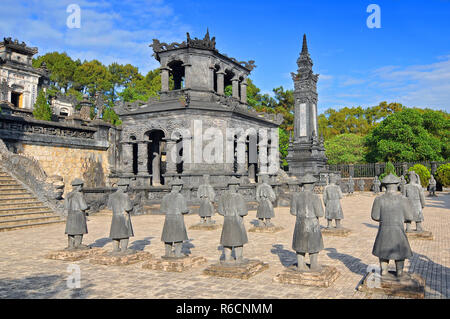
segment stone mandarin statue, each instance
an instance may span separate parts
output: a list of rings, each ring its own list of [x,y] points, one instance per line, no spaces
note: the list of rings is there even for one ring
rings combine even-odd
[[[405,192],[405,188],[406,182],[405,177],[402,175],[401,174],[400,180],[399,191],[403,194],[401,195],[406,196]]]
[[[362,192],[364,191],[365,183],[366,182],[362,179],[359,179],[358,182],[359,191]]]
[[[292,248],[297,254],[297,266],[298,271],[320,271],[321,267],[318,263],[318,254],[324,247],[319,221],[319,217],[323,217],[324,213],[321,200],[318,195],[313,192],[314,186],[317,181],[311,174],[307,174],[299,179],[299,184],[303,186],[303,190],[298,193],[294,193],[291,200],[290,213],[296,217],[296,221],[294,230]],[[305,263],[305,256],[307,252],[310,257],[310,269]]]
[[[201,219],[201,224],[211,224],[215,223],[210,219],[214,214],[214,205],[213,205],[215,198],[215,194],[214,189],[209,183],[209,175],[203,175],[204,182],[199,187],[197,193],[197,197],[200,201],[199,215]]]
[[[276,195],[272,188],[268,183],[268,175],[261,175],[262,183],[257,187],[256,192],[256,199],[259,204],[256,217],[259,219],[258,227],[268,227],[275,226],[271,223],[271,219],[275,216],[274,212],[273,203],[276,199]]]
[[[67,213],[67,219],[65,232],[68,236],[68,245],[67,249],[86,249],[90,247],[82,244],[83,235],[88,233],[86,215],[85,211],[89,208],[85,200],[82,192],[82,188],[85,183],[80,179],[76,178],[76,179],[72,181],[73,191],[68,194],[65,200],[64,204],[65,210]]]
[[[381,182],[378,177],[379,176],[375,176],[373,182],[373,190],[375,194],[378,194],[380,192]]]
[[[433,175],[431,175],[429,182],[429,196],[436,196],[436,184],[437,184],[435,179]]]
[[[220,243],[224,249],[225,263],[243,263],[246,261],[243,257],[243,245],[249,242],[242,218],[248,214],[247,206],[243,196],[238,193],[239,187],[239,180],[235,177],[231,177],[228,183],[229,189],[220,198],[218,204],[218,213],[224,217],[224,221],[222,231]],[[233,247],[235,251],[236,260],[233,260],[231,255]]]
[[[388,174],[382,181],[382,184],[386,186],[386,193],[375,198],[372,208],[371,216],[373,220],[379,222],[379,226],[378,231],[373,248],[372,254],[378,257],[380,262],[382,276],[388,274],[388,265],[390,260],[395,260],[397,277],[401,277],[403,274],[404,260],[412,256],[412,252],[404,228],[404,223],[412,219],[412,209],[408,200],[397,191],[398,186],[400,179],[392,174]]]
[[[113,241],[113,253],[133,253],[134,251],[127,248],[129,240],[129,238],[134,236],[133,228],[131,221],[130,214],[133,209],[133,205],[127,193],[129,184],[128,180],[121,179],[118,183],[118,190],[109,196],[107,205],[113,212],[112,221],[110,231],[110,237]]]
[[[340,221],[344,218],[342,209],[340,201],[343,197],[340,187],[336,184],[338,176],[334,174],[330,174],[330,184],[325,187],[323,194],[323,200],[325,207],[325,217],[328,223],[327,228],[332,228],[332,220],[335,218],[336,228],[342,228]]]
[[[186,200],[180,192],[181,192],[183,185],[183,181],[180,179],[175,179],[170,184],[171,188],[171,192],[163,197],[161,205],[161,212],[166,214],[161,240],[165,243],[165,258],[181,258],[185,257],[187,256],[181,253],[183,241],[189,240],[188,238],[183,215],[187,214],[189,211]]]
[[[421,185],[417,183],[418,181],[418,175],[413,171],[408,172],[409,179],[409,183],[405,187],[405,195],[409,200],[411,204],[412,208],[412,219],[406,223],[406,232],[410,232],[414,230],[411,229],[411,223],[412,221],[416,222],[416,232],[422,232],[423,230],[421,224],[424,219],[423,216],[422,210],[425,206],[425,199]]]
[[[353,176],[350,176],[348,182],[348,192],[349,194],[353,194],[354,192],[354,181],[352,177]]]

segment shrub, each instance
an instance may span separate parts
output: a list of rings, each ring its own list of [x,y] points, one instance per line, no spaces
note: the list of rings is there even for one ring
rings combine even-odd
[[[387,162],[386,164],[384,173],[382,173],[379,177],[380,181],[386,176],[390,174],[394,174],[392,175],[397,176],[396,171],[394,166],[391,162]]]
[[[448,164],[441,165],[437,170],[436,178],[439,183],[443,186],[445,187],[450,186],[450,163],[446,163]]]
[[[423,187],[427,187],[429,183],[429,178],[430,180],[431,175],[430,171],[423,165],[419,164],[417,164],[413,166],[407,171],[413,171],[418,174],[420,178],[421,184]]]
[[[33,113],[34,118],[40,120],[50,121],[52,118],[52,110],[47,100],[47,96],[43,90],[39,90],[38,96],[34,106]]]

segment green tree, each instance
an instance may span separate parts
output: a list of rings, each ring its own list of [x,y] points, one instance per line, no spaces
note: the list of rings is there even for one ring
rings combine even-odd
[[[397,176],[396,172],[395,167],[391,162],[387,162],[385,168],[384,172],[383,172],[379,177],[380,182],[384,177],[390,174],[394,174],[392,175]]]
[[[288,156],[289,139],[289,135],[287,131],[281,128],[278,129],[279,135],[279,146],[280,158],[282,162],[282,166],[287,166],[288,164],[286,160],[287,154]]]
[[[356,134],[350,133],[344,133],[336,136],[324,142],[326,156],[327,156],[329,164],[358,163],[364,162],[365,149],[364,144],[364,138]]]
[[[401,111],[392,114],[386,118],[369,133],[366,137],[365,143],[369,150],[366,156],[367,162],[377,162],[388,161],[399,162],[404,161],[409,162],[431,160],[439,161],[443,159],[442,152],[444,143],[440,138],[433,135],[425,128],[423,114],[417,110],[405,108]]]
[[[450,163],[448,163],[441,165],[437,170],[437,174],[436,178],[438,182],[440,182],[442,186],[446,187],[450,186]]]
[[[419,175],[421,184],[423,187],[427,187],[429,183],[429,178],[430,180],[431,174],[430,172],[424,165],[420,164],[415,164],[414,166],[410,167],[408,171],[413,171]]]
[[[33,112],[34,119],[35,118],[39,120],[51,121],[52,117],[52,110],[47,100],[47,96],[43,90],[39,91],[34,107]]]
[[[74,80],[79,86],[80,91],[84,93],[88,93],[91,97],[95,96],[95,92],[108,92],[113,89],[112,76],[107,67],[97,60],[93,60],[88,62],[86,61],[77,68],[74,74]]]

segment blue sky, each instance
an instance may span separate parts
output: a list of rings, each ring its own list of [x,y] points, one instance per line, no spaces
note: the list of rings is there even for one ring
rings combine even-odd
[[[257,67],[250,76],[263,93],[269,93],[276,87],[294,88],[289,72],[295,72],[297,68],[296,61],[300,52],[303,33],[307,33],[309,50],[314,63],[314,72],[320,74],[318,86],[319,96],[319,113],[330,107],[337,108],[348,106],[373,106],[382,101],[399,102],[409,106],[428,107],[450,111],[450,0],[436,0],[420,1],[410,0],[370,1],[348,0],[335,1],[315,0],[241,1],[136,0],[132,1],[74,0],[0,0],[0,37],[11,36],[39,48],[39,54],[54,51],[65,51],[74,58],[99,60],[106,64],[116,61],[136,65],[144,73],[159,66],[148,46],[155,37],[164,42],[185,41],[187,31],[194,37],[202,38],[208,26],[211,35],[216,37],[217,47],[220,51],[239,60],[255,60]],[[78,4],[81,8],[81,29],[69,29],[66,24],[68,14],[66,10],[69,4]],[[381,29],[369,29],[365,23],[368,17],[367,6],[372,3],[379,5],[381,12]]]

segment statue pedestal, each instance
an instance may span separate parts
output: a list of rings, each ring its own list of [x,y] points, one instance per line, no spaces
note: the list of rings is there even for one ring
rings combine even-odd
[[[188,228],[191,230],[207,230],[205,231],[220,229],[222,225],[221,224],[211,223],[200,223],[193,225]]]
[[[105,254],[107,250],[100,248],[87,248],[83,249],[75,249],[71,250],[65,249],[51,252],[45,255],[45,258],[49,259],[67,261],[76,261],[95,256]]]
[[[334,236],[341,237],[347,237],[351,232],[351,230],[341,227],[343,228],[334,228],[336,227],[329,228],[323,227],[325,228],[321,228],[321,233],[324,235]]]
[[[412,239],[429,240],[434,240],[434,238],[433,234],[429,231],[425,231],[419,232],[413,231],[411,232],[406,232],[408,239]]]
[[[137,263],[145,260],[153,258],[152,254],[142,251],[137,251],[134,253],[114,253],[110,252],[103,255],[95,256],[94,258],[90,259],[90,263],[95,264],[103,265],[120,266],[124,266]]]
[[[248,279],[265,270],[268,269],[269,265],[258,260],[247,260],[246,262],[237,264],[220,262],[209,266],[202,273],[209,276],[214,276],[227,278]]]
[[[284,228],[280,226],[254,226],[248,230],[249,232],[264,233],[275,233],[284,230]]]
[[[362,282],[358,287],[357,290],[362,292],[388,295],[418,299],[423,299],[425,295],[425,280],[420,275],[416,274],[405,273],[401,278],[397,278],[394,272],[390,272],[384,276],[380,276],[371,272],[366,274]]]
[[[162,257],[161,259],[153,259],[148,261],[143,264],[142,268],[144,269],[157,270],[171,272],[182,272],[191,269],[195,267],[206,263],[207,259],[203,257],[195,256],[197,257],[191,256],[187,256],[182,258],[166,258]]]
[[[340,274],[335,267],[324,265],[322,265],[322,269],[319,271],[297,271],[296,265],[292,265],[284,270],[283,272],[276,275],[273,279],[274,282],[297,285],[308,286],[312,286],[317,287],[326,288],[332,285],[335,280],[340,276]]]

